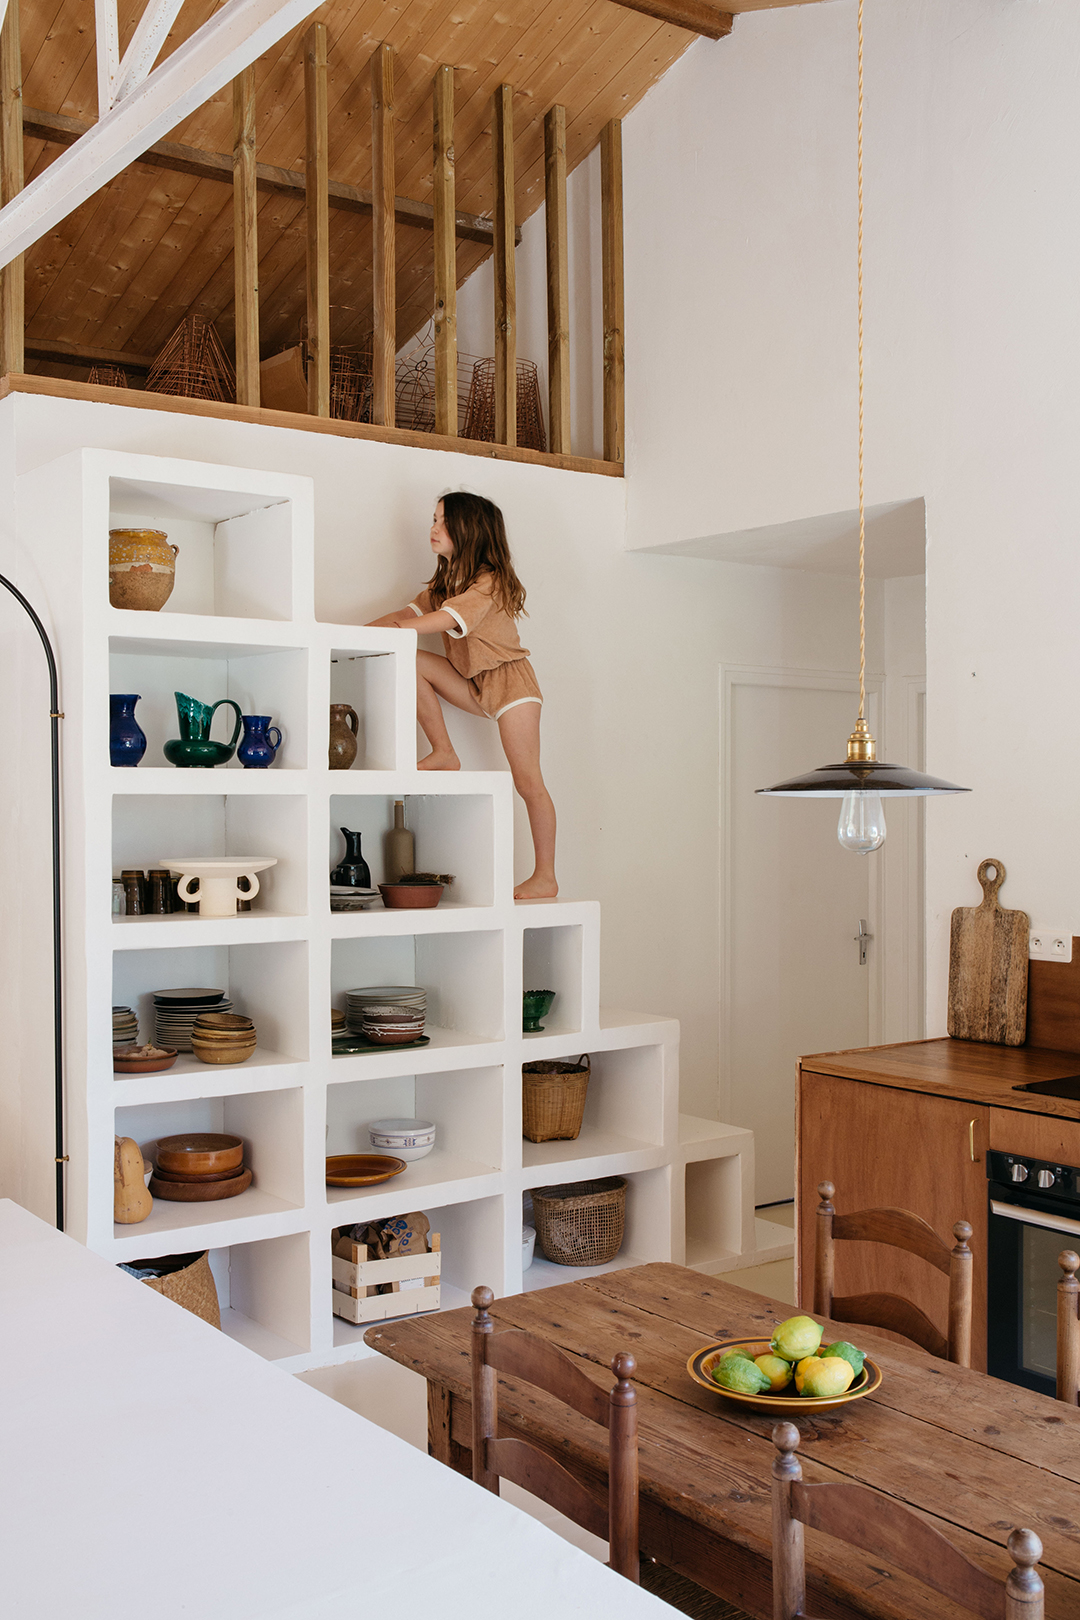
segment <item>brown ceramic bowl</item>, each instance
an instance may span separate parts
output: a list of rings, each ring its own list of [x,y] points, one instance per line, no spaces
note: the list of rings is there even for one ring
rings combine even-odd
[[[202,1031],[197,1024],[191,1032],[193,1039],[199,1040],[208,1045],[221,1045],[256,1044],[257,1036],[254,1030],[231,1032],[222,1032]]]
[[[253,1021],[246,1016],[232,1013],[221,1013],[206,1012],[197,1014],[193,1027],[208,1034],[241,1034],[254,1030]]]
[[[171,1068],[177,1060],[177,1049],[162,1048],[160,1056],[138,1058],[127,1055],[128,1047],[120,1046],[113,1049],[113,1067],[115,1073],[136,1074],[148,1074],[162,1072]]]
[[[192,1043],[192,1051],[199,1061],[210,1064],[223,1065],[237,1064],[245,1061],[256,1051],[256,1042],[245,1045],[206,1045],[193,1038]]]
[[[440,884],[379,884],[379,889],[385,907],[389,909],[429,909],[437,906],[444,891],[444,886]]]
[[[157,1165],[166,1170],[222,1175],[243,1165],[244,1139],[234,1135],[218,1133],[184,1133],[160,1139],[157,1143],[155,1157]]]
[[[381,1027],[369,1026],[365,1024],[362,1028],[363,1039],[378,1044],[390,1045],[407,1044],[416,1040],[423,1033],[423,1024],[418,1027],[399,1026]]]

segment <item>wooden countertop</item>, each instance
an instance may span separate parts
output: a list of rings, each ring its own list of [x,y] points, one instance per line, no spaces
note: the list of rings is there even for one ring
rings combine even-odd
[[[1014,1047],[944,1038],[816,1054],[800,1058],[801,1070],[934,1095],[943,1095],[994,1107],[1080,1120],[1080,1102],[1014,1090],[1016,1086],[1032,1081],[1080,1075],[1080,1053],[1025,1046]]]

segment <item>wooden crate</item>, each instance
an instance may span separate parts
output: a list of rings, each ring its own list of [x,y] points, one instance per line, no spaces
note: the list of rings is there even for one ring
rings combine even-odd
[[[439,1309],[441,1263],[440,1234],[432,1233],[430,1253],[400,1256],[381,1260],[368,1258],[368,1246],[340,1237],[334,1244],[332,1264],[334,1314],[356,1324],[433,1311]],[[392,1284],[392,1293],[377,1293],[378,1284]]]

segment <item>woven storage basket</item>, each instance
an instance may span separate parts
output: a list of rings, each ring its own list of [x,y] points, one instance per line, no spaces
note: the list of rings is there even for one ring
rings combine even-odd
[[[534,1189],[531,1195],[537,1238],[545,1258],[557,1264],[575,1266],[602,1265],[614,1258],[622,1246],[625,1224],[626,1180],[620,1176]]]
[[[572,1140],[577,1138],[581,1129],[591,1068],[590,1058],[584,1054],[576,1064],[564,1061],[539,1061],[524,1064],[522,1070],[523,1094],[523,1136],[531,1142],[538,1143],[554,1140]]]
[[[216,1288],[208,1260],[208,1255],[206,1251],[194,1254],[160,1258],[150,1263],[159,1265],[171,1260],[187,1262],[162,1277],[141,1279],[145,1285],[181,1306],[216,1328],[220,1328],[220,1310]]]

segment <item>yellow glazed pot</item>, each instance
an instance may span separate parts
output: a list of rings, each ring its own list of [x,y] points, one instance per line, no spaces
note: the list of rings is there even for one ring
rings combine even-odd
[[[165,532],[151,529],[114,529],[109,531],[109,592],[111,605],[118,608],[154,611],[160,610],[172,593],[175,576],[175,560],[179,548],[169,543]]]

